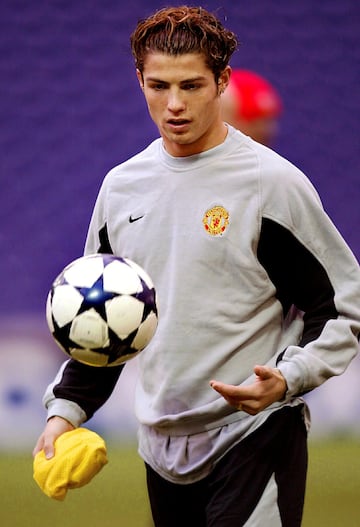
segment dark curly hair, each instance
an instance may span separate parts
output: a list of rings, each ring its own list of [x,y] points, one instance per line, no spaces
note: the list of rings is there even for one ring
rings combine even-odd
[[[228,64],[233,52],[238,48],[238,42],[235,34],[231,31],[226,29],[214,15],[201,7],[177,6],[179,7],[168,7],[157,11],[145,20],[140,20],[130,38],[131,48],[137,69],[142,73],[146,56],[151,51],[160,52],[172,55],[178,55],[190,53],[201,53],[205,56],[206,64],[213,71],[216,82],[221,73]]]

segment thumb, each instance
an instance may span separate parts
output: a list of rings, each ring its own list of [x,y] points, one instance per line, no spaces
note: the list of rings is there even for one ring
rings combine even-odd
[[[46,442],[44,442],[43,451],[44,449],[45,458],[47,459],[52,459],[50,458],[54,457],[55,453],[54,443],[50,441]]]
[[[256,365],[254,368],[254,372],[259,378],[263,380],[267,379],[271,377],[271,369],[268,367],[260,365]]]

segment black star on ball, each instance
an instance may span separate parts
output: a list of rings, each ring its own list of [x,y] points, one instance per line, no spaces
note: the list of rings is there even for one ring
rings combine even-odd
[[[80,314],[88,310],[93,309],[107,322],[106,309],[106,301],[110,300],[119,295],[116,293],[104,290],[103,278],[102,274],[97,281],[93,285],[89,287],[78,287],[76,288],[80,293],[83,297],[83,301],[79,309],[78,314]]]

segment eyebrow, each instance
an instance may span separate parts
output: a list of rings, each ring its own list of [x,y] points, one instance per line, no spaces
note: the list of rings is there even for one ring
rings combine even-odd
[[[180,84],[184,84],[188,83],[197,82],[205,80],[205,77],[203,76],[199,76],[197,77],[191,78],[180,81]],[[144,79],[144,80],[152,82],[156,82],[160,83],[169,84],[169,82],[161,79],[158,79],[154,77],[148,77]]]

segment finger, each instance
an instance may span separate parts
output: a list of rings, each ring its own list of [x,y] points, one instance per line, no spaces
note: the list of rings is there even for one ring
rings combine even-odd
[[[254,389],[252,385],[246,386],[237,386],[220,382],[221,381],[212,380],[210,382],[210,386],[221,395],[228,400],[236,400],[234,401],[253,399],[254,397]]]
[[[216,390],[220,388],[225,384],[219,381],[213,380],[211,380],[210,383],[209,383],[212,388]]]
[[[38,440],[34,448],[32,453],[33,457],[35,457],[37,453],[41,451],[43,448],[43,437],[41,436]]]
[[[238,395],[239,387],[237,386],[232,385],[223,383],[219,381],[213,380],[211,381],[210,382],[210,386],[216,391],[222,395],[225,395],[229,397],[237,396]]]
[[[45,455],[46,459],[51,459],[55,454],[54,442],[51,440],[46,440],[44,443],[43,448]]]
[[[257,364],[254,368],[254,372],[260,379],[265,380],[271,378],[272,374],[272,369],[266,366],[258,365]]]

